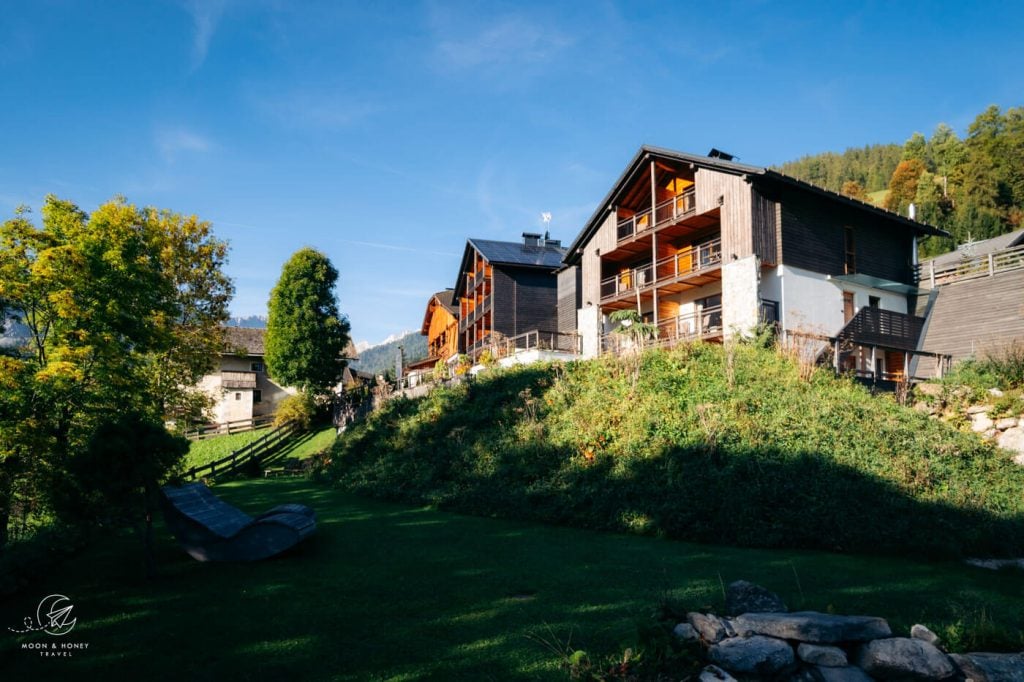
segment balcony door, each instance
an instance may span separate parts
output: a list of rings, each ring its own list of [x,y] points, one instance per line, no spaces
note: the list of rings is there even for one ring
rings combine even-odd
[[[695,301],[700,322],[700,334],[706,334],[710,332],[720,331],[722,328],[722,299],[720,293],[712,296],[706,297]]]

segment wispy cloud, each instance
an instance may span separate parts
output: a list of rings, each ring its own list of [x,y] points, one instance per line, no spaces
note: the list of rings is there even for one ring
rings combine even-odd
[[[219,22],[228,4],[228,0],[184,0],[184,7],[191,17],[193,22],[193,38],[191,51],[192,69],[198,69],[206,59],[211,41],[215,33]]]
[[[326,85],[321,87],[296,89],[283,91],[277,86],[249,90],[249,99],[256,110],[284,125],[293,128],[310,128],[324,130],[338,130],[347,128],[385,110],[384,106],[370,98],[356,95]]]
[[[376,242],[374,242],[342,239],[338,242],[354,245],[386,250],[409,252],[442,256],[458,257],[459,253],[431,250],[407,246]]]
[[[205,137],[193,131],[178,127],[179,128],[165,128],[157,130],[154,137],[154,143],[164,160],[172,163],[179,154],[190,152],[207,152],[212,146],[211,142]]]
[[[518,63],[534,64],[546,62],[574,43],[572,38],[553,27],[534,22],[523,16],[509,15],[497,19],[489,25],[482,28],[476,27],[468,31],[468,35],[454,36],[441,39],[437,44],[436,52],[442,63],[455,69],[469,69],[499,64]]]

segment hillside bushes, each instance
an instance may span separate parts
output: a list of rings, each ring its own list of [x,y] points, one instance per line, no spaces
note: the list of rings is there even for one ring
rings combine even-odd
[[[637,532],[714,543],[869,552],[923,553],[943,556],[1024,554],[1024,473],[1006,454],[883,397],[873,397],[857,384],[821,371],[802,381],[795,365],[773,351],[750,344],[725,347],[702,344],[644,354],[639,381],[634,388],[631,367],[612,359],[488,372],[472,383],[435,391],[423,399],[393,401],[337,443],[330,474],[339,486],[365,494],[481,514],[538,520],[608,530]]]

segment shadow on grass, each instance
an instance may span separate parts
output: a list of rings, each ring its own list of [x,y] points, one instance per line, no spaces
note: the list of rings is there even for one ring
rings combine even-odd
[[[310,504],[317,510],[320,526],[314,538],[275,560],[248,564],[202,564],[189,559],[164,532],[158,540],[161,577],[149,583],[141,578],[141,558],[133,537],[118,538],[87,552],[46,580],[39,594],[20,596],[4,614],[28,614],[43,594],[60,593],[71,597],[79,623],[67,640],[90,643],[89,649],[68,660],[42,660],[15,646],[45,636],[14,638],[2,656],[11,678],[70,675],[83,679],[113,674],[130,679],[414,679],[419,680],[566,679],[553,653],[527,635],[598,652],[618,651],[635,643],[635,622],[645,619],[660,600],[667,597],[693,608],[721,606],[720,583],[745,577],[778,590],[792,606],[891,616],[895,628],[905,630],[918,619],[937,627],[983,604],[997,621],[1024,628],[1019,579],[945,563],[924,564],[893,559],[699,546],[656,539],[480,518],[366,500],[296,479],[236,482],[216,487],[217,495],[253,514],[288,500]]]

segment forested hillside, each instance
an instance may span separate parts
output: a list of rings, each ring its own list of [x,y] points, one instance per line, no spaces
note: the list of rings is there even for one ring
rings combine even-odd
[[[887,191],[880,205],[907,216],[910,203],[916,204],[916,218],[950,231],[954,239],[929,239],[922,246],[922,256],[942,253],[969,239],[980,240],[1024,227],[1024,106],[1002,110],[992,105],[974,119],[962,138],[948,124],[939,124],[929,137],[917,131],[903,145],[881,144],[809,156],[781,165],[777,170],[809,182],[865,200],[871,200],[870,193]]]
[[[399,346],[403,347],[406,364],[427,357],[427,339],[418,332],[410,332],[399,339],[378,345],[359,352],[359,360],[351,363],[352,367],[358,370],[378,374],[382,374],[389,370],[394,371],[395,361]]]

